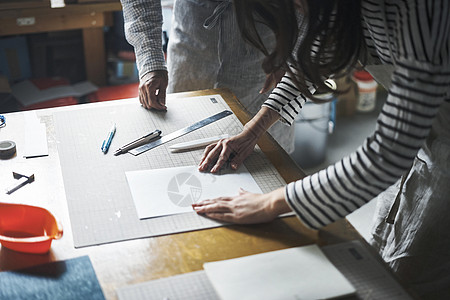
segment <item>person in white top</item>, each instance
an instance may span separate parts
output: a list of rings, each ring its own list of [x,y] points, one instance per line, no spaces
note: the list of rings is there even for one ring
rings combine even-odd
[[[253,150],[259,136],[278,120],[291,124],[305,101],[314,100],[314,87],[327,89],[322,80],[331,77],[349,74],[359,60],[364,64],[380,63],[394,66],[387,98],[377,121],[376,129],[355,152],[323,170],[267,194],[254,194],[240,190],[237,196],[205,200],[192,206],[195,211],[208,217],[228,222],[245,224],[271,221],[282,213],[293,211],[306,226],[317,229],[344,217],[372,199],[377,197],[377,211],[374,219],[372,244],[394,271],[420,295],[427,299],[450,299],[450,293],[450,178],[450,2],[443,0],[363,0],[359,1],[273,0],[234,0],[239,24],[245,38],[257,46],[257,32],[251,31],[255,21],[263,19],[277,36],[277,45],[268,55],[264,64],[266,72],[270,73],[281,65],[287,65],[291,68],[258,113],[239,134],[207,147],[198,170],[217,172],[228,159],[235,170]],[[298,13],[304,14],[307,30],[299,48],[295,49],[298,25],[294,16]]]
[[[170,93],[217,88],[229,88],[251,115],[255,115],[268,96],[277,80],[284,72],[279,72],[280,75],[267,77],[260,65],[265,55],[244,41],[240,34],[231,0],[175,0],[167,51],[167,67],[164,57],[162,46],[162,15],[161,0],[121,0],[123,8],[125,35],[128,42],[134,47],[140,80],[139,91],[139,99],[144,108],[162,110],[171,109],[166,104],[166,92]],[[276,123],[269,132],[287,152],[292,152],[294,147],[294,132],[292,128]],[[257,28],[265,45],[269,48],[273,47],[275,40],[272,30],[259,23]]]

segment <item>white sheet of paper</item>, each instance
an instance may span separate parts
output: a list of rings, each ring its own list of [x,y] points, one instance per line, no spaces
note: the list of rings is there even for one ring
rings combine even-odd
[[[98,87],[89,81],[82,81],[84,82],[79,82],[74,84],[71,86],[74,91],[75,94],[73,95],[76,97],[80,97],[89,94],[98,90]]]
[[[328,299],[352,294],[357,291],[351,284],[328,259],[317,245],[291,248],[233,259],[204,264],[204,269],[209,279],[222,300],[244,299],[248,300],[271,299]]]
[[[26,106],[50,100],[59,98],[70,97],[80,97],[88,94],[97,90],[98,90],[98,87],[87,81],[82,82],[72,85],[64,85],[56,86],[41,90],[36,87],[30,80],[25,80],[16,84],[11,87],[12,93],[17,100],[24,106]]]
[[[202,173],[197,170],[198,166],[193,166],[169,168],[126,172],[127,179],[138,215],[140,219],[190,212],[194,211],[190,205],[201,200],[215,198],[223,196],[233,196],[238,194],[239,188],[255,193],[261,193],[262,191],[243,164],[237,171],[225,171],[220,174],[216,175],[209,173]]]
[[[24,113],[25,117],[25,145],[23,153],[23,157],[28,158],[46,156],[49,154],[48,149],[46,130],[46,126],[44,123],[40,123],[35,112],[32,111]]]

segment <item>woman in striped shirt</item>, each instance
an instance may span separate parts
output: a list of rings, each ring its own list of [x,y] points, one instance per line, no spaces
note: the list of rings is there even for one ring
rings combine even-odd
[[[234,0],[243,36],[260,49],[264,48],[253,29],[256,21],[263,19],[277,34],[277,46],[267,57],[264,66],[266,72],[271,73],[289,64],[290,69],[274,90],[257,115],[247,124],[239,135],[207,147],[199,167],[203,172],[213,163],[211,171],[216,173],[233,152],[232,168],[236,169],[251,152],[259,136],[276,121],[280,120],[290,125],[307,98],[314,100],[312,93],[317,88],[327,88],[322,82],[328,77],[348,74],[360,57],[365,64],[382,63],[394,66],[388,96],[377,121],[375,132],[353,153],[325,169],[270,193],[260,195],[241,191],[237,197],[206,200],[193,206],[197,212],[218,220],[239,223],[254,223],[270,221],[280,214],[293,210],[305,225],[316,229],[342,218],[377,196],[377,211],[374,219],[372,244],[396,273],[426,298],[450,298],[450,179],[450,2],[445,0],[320,0]],[[295,38],[297,34],[296,11],[306,15],[307,30],[297,49]]]

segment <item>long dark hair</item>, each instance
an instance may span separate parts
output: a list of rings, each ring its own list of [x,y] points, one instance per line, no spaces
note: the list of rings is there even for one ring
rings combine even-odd
[[[361,5],[359,0],[301,0],[301,10],[305,12],[303,20],[307,24],[300,24],[302,28],[306,28],[306,32],[300,32],[301,38],[299,38],[299,26],[298,22],[299,6],[294,4],[294,0],[233,0],[239,27],[242,35],[245,40],[263,52],[266,57],[262,66],[265,72],[269,74],[283,68],[289,71],[287,63],[292,63],[299,70],[300,74],[291,74],[299,90],[305,95],[314,98],[307,88],[306,81],[308,80],[315,84],[320,90],[330,91],[329,87],[324,84],[324,80],[332,76],[338,77],[346,75],[355,66],[362,53],[364,42],[361,21]],[[274,49],[267,49],[257,30],[257,23],[265,24],[275,33],[276,45]]]

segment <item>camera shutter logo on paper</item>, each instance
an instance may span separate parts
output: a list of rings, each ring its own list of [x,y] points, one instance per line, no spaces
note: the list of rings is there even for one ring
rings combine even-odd
[[[176,205],[182,207],[187,207],[198,201],[200,199],[202,192],[202,186],[200,181],[194,174],[188,173],[180,173],[173,177],[169,182],[167,191],[169,199]]]

